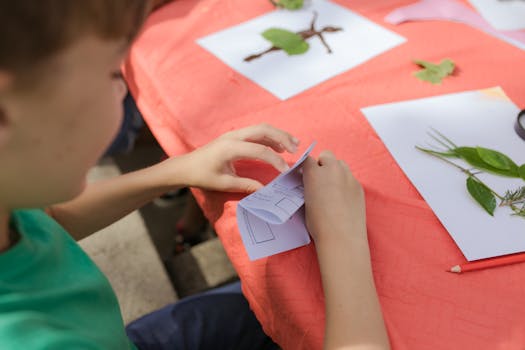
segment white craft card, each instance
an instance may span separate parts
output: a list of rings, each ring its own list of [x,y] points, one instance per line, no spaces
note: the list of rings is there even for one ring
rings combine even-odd
[[[281,100],[285,100],[337,75],[359,65],[376,56],[405,42],[404,38],[345,8],[325,0],[312,0],[311,4],[300,10],[295,11],[283,10],[276,10],[256,18],[197,40],[198,44],[216,56],[226,64],[270,92]],[[250,62],[245,62],[244,58],[271,48],[272,44],[260,36],[264,31],[273,27],[285,29],[294,32],[299,32],[310,28],[314,12],[318,13],[316,24],[317,30],[327,26],[340,27],[344,30],[338,32],[324,33],[324,38],[333,52],[329,55],[318,37],[313,37],[307,40],[311,48],[305,54],[288,56],[284,51],[274,51]]]
[[[416,145],[428,148],[428,143],[436,144],[427,134],[433,127],[460,146],[480,146],[497,150],[509,156],[519,165],[525,164],[525,142],[515,132],[513,126],[519,111],[518,107],[509,100],[499,87],[485,90],[466,92],[370,107],[361,110],[399,165],[437,216],[468,260],[474,260],[525,251],[525,219],[509,215],[513,212],[506,208],[497,208],[493,217],[489,215],[471,198],[466,188],[466,175],[447,163],[414,149]],[[524,180],[485,174],[480,174],[480,179],[499,193],[525,185]],[[454,159],[458,163],[468,168],[467,164]]]
[[[237,221],[240,234],[249,258],[253,260],[273,255],[306,245],[310,242],[310,237],[305,224],[304,191],[302,176],[302,165],[314,147],[317,142],[313,142],[291,168],[277,177],[264,187],[241,200],[237,207]]]

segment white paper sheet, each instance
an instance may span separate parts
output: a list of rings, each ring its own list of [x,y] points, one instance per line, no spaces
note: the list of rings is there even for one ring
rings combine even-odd
[[[362,111],[402,169],[435,213],[468,260],[474,260],[525,251],[525,219],[510,215],[511,211],[506,208],[497,208],[492,218],[470,197],[465,187],[466,177],[462,172],[450,165],[415,149],[416,145],[428,148],[428,142],[435,144],[427,134],[433,127],[460,146],[480,146],[501,151],[509,156],[519,165],[525,163],[525,143],[515,132],[513,127],[519,110],[505,95],[499,87],[485,90],[473,91],[417,100],[381,105],[362,109]],[[502,195],[508,189],[513,189],[525,185],[524,180],[502,177],[484,173],[477,176]],[[463,167],[470,168],[464,162]]]
[[[235,70],[247,77],[282,100],[289,98],[354,67],[406,41],[404,38],[345,8],[325,0],[313,0],[310,5],[299,11],[277,10],[238,25],[199,39],[197,43]],[[316,24],[316,30],[329,26],[342,27],[342,31],[322,34],[333,52],[329,55],[318,37],[307,39],[310,48],[305,54],[289,56],[284,51],[274,51],[250,62],[245,62],[244,58],[268,49],[273,46],[260,35],[266,30],[275,27],[297,32],[309,29],[314,11],[318,13]]]
[[[520,30],[525,29],[525,2],[521,0],[468,0],[484,18],[495,28],[499,30]]]
[[[250,259],[253,260],[290,250],[310,243],[310,237],[305,225],[304,210],[304,191],[302,179],[302,164],[315,145],[315,141],[304,153],[296,163],[287,171],[281,174],[266,186],[246,197],[240,201],[237,207],[237,220],[240,233]]]

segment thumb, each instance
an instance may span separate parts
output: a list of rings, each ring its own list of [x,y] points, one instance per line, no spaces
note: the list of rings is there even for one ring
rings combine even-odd
[[[316,170],[319,166],[318,161],[313,158],[310,156],[308,156],[303,163],[302,167],[303,173],[303,178],[312,176],[310,174]]]
[[[263,185],[259,182],[250,178],[232,177],[231,182],[228,187],[228,191],[235,192],[252,193],[263,187]]]

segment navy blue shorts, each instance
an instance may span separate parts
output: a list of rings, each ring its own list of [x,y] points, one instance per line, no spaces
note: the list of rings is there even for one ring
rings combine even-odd
[[[226,349],[230,350],[235,349],[257,350],[262,349],[280,349],[264,332],[241,292],[240,283],[237,282],[217,289],[185,298],[176,303],[149,314],[129,324],[126,330],[129,337],[140,350],[201,350],[210,349],[217,350]]]

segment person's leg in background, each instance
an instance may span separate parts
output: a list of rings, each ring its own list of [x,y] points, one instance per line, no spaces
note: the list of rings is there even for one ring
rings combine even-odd
[[[122,123],[118,133],[114,140],[105,153],[105,156],[109,156],[121,153],[129,153],[133,148],[137,137],[141,130],[145,125],[141,114],[139,111],[131,94],[128,91],[128,93],[124,100],[124,115]]]
[[[215,350],[228,349],[250,350],[267,349],[279,349],[278,345],[273,342],[263,331],[261,326],[249,306],[241,291],[240,283],[236,282],[210,291],[185,298],[174,304],[170,305],[136,320],[127,326],[126,330],[130,338],[140,350],[162,350],[173,349],[200,350],[211,349]]]
[[[176,254],[181,253],[187,250],[192,246],[205,240],[202,234],[206,227],[207,221],[192,195],[187,193],[187,189],[182,189],[178,191],[167,193],[161,196],[161,200],[169,201],[181,196],[187,195],[187,202],[181,218],[176,226],[176,231],[174,237],[174,251]],[[106,151],[104,156],[116,156],[120,154],[129,154],[134,149],[137,138],[144,138],[144,135],[149,133],[142,116],[132,96],[129,91],[123,103],[124,111],[124,115],[121,126],[118,133],[112,143]]]

